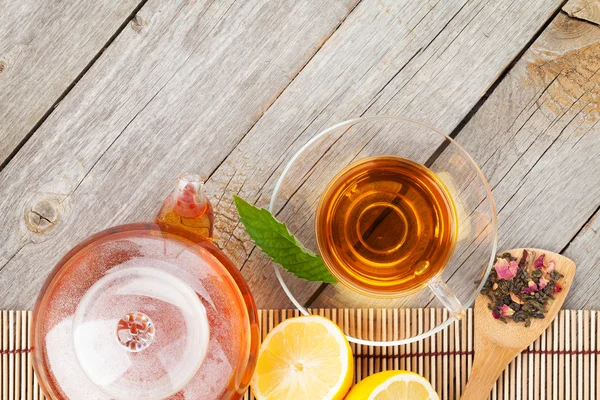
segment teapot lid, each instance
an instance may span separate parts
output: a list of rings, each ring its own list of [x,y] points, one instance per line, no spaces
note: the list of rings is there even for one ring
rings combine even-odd
[[[187,398],[225,398],[245,385],[253,369],[258,337],[255,306],[238,271],[208,238],[201,237],[180,226],[151,223],[127,225],[112,228],[95,235],[69,252],[59,263],[47,280],[35,306],[32,333],[34,363],[42,388],[52,398],[136,399]]]
[[[205,357],[209,341],[209,326],[205,308],[195,292],[185,283],[163,269],[157,268],[157,259],[148,264],[134,259],[125,262],[104,275],[86,291],[77,306],[72,323],[73,346],[78,361],[88,378],[104,392],[114,398],[164,398],[178,391],[196,374]]]

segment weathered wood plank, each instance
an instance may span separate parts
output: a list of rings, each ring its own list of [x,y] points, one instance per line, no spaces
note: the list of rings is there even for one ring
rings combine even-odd
[[[282,293],[268,261],[259,251],[254,251],[240,226],[230,200],[230,193],[238,193],[243,197],[260,205],[265,206],[286,160],[313,135],[336,122],[363,114],[389,113],[411,117],[429,122],[446,131],[451,131],[468,112],[502,71],[558,6],[558,2],[540,2],[535,5],[521,3],[476,1],[472,2],[440,2],[425,6],[412,2],[378,5],[363,2],[299,76],[267,112],[213,176],[208,186],[216,196],[222,199],[216,208],[220,215],[220,243],[238,264],[243,264],[242,272],[250,284],[259,305],[272,307],[289,305]],[[301,303],[309,299],[318,284],[299,283],[295,291],[302,294]],[[398,18],[406,24],[397,24]],[[385,40],[380,39],[385,31]]]
[[[30,308],[47,273],[65,251],[90,234],[108,226],[130,221],[151,219],[176,176],[186,170],[208,175],[218,166],[353,9],[359,0],[311,2],[251,2],[227,0],[208,2],[165,1],[149,0],[135,17],[135,23],[121,33],[35,134],[0,174],[0,242],[1,308]]]
[[[589,23],[560,14],[524,55],[471,120],[455,138],[477,159],[492,186],[499,213],[499,249],[527,246],[542,248],[557,252],[564,249],[600,205],[600,143],[598,139],[600,111],[598,100],[600,79],[600,28]],[[578,267],[573,289],[565,304],[567,308],[600,308],[600,297],[596,295],[597,251],[591,250],[595,236],[593,219],[568,249],[566,255],[574,260]],[[460,279],[459,273],[452,279]]]
[[[63,2],[26,0],[8,0],[0,2],[0,166],[5,160],[97,54],[136,8],[141,0],[103,1],[84,0]]]
[[[596,24],[600,24],[600,2],[597,0],[571,0],[562,8],[569,16],[580,19],[588,21]]]
[[[565,250],[563,254],[568,257],[577,261],[583,270],[580,274],[578,269],[579,278],[576,281],[576,289],[570,295],[569,302],[578,308],[597,310],[600,306],[600,291],[598,290],[600,283],[600,275],[599,271],[600,261],[600,238],[599,234],[600,228],[600,213],[596,212],[594,216],[568,246]]]

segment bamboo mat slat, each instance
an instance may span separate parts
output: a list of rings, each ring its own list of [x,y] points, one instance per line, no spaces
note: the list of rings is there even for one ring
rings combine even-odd
[[[578,310],[562,310],[544,334],[510,364],[496,383],[490,395],[493,400],[600,399],[600,311]],[[407,369],[423,375],[428,378],[443,400],[458,399],[468,379],[473,359],[473,312],[469,309],[465,319],[450,326],[441,332],[422,341],[401,346],[375,347],[351,344],[354,357],[356,382],[376,372],[394,369]],[[39,387],[32,367],[30,345],[31,312],[2,310],[0,314],[0,386],[1,400],[41,400],[45,398]],[[446,311],[438,309],[367,309],[321,309],[313,311],[332,320],[345,330],[362,339],[395,340],[426,331],[447,317]],[[281,321],[299,315],[298,310],[260,310],[261,339]],[[248,392],[243,399],[253,399]]]

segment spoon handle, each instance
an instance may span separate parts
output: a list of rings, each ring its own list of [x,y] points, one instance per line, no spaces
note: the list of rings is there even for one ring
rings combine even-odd
[[[519,353],[519,349],[504,348],[484,339],[480,341],[476,347],[475,357],[473,362],[473,366],[466,386],[460,400],[475,400],[488,399],[494,384],[510,362]]]

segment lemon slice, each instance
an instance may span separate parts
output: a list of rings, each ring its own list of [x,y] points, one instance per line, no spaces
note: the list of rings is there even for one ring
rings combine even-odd
[[[273,329],[264,340],[258,357],[256,370],[251,382],[253,393],[258,400],[305,399],[309,400],[328,399],[337,400],[343,398],[351,386],[353,377],[353,360],[349,343],[340,328],[329,320],[319,316],[304,316],[286,320]]]
[[[353,387],[348,394],[345,400],[439,400],[439,397],[430,384],[425,378],[415,373],[407,371],[385,371],[373,375],[366,378]]]

